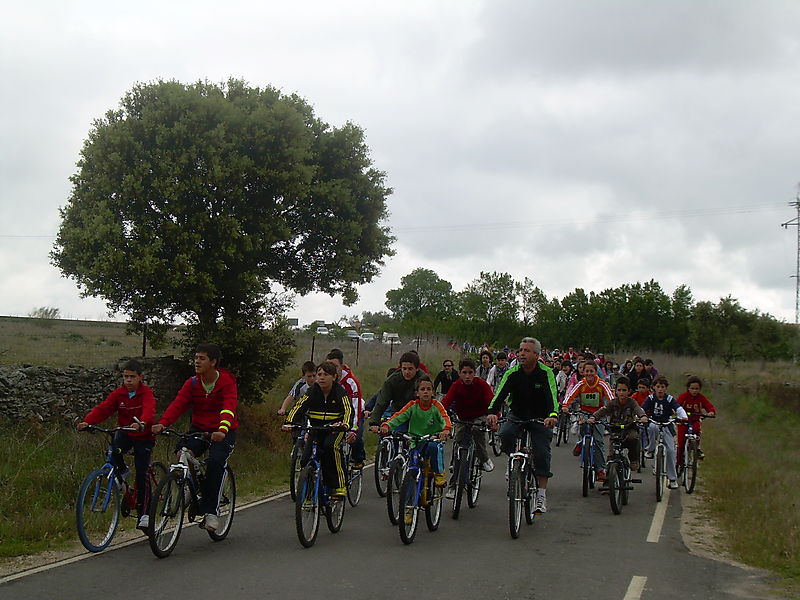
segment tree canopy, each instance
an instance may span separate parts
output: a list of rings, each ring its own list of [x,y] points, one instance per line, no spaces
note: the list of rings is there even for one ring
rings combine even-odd
[[[390,251],[391,235],[381,223],[386,214],[385,174],[373,168],[362,129],[350,122],[335,128],[316,118],[311,105],[297,95],[285,95],[273,87],[255,88],[238,79],[220,85],[202,82],[189,85],[170,80],[136,85],[106,117],[96,120],[83,147],[67,205],[61,210],[62,222],[51,258],[56,266],[79,284],[84,295],[104,297],[111,311],[125,313],[135,322],[166,323],[179,316],[189,321],[190,345],[199,339],[242,341],[239,328],[258,330],[279,314],[272,295],[280,288],[303,294],[313,291],[341,294],[347,305],[357,300],[356,286],[373,280]],[[226,354],[235,360],[240,349],[231,347]]]

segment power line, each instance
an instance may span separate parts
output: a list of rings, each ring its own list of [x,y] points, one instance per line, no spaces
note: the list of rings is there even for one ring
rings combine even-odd
[[[789,226],[795,226],[797,229],[797,246],[796,273],[791,277],[795,277],[796,283],[795,314],[795,324],[800,323],[800,191],[796,197],[796,201],[789,203],[789,206],[795,207],[797,211],[797,215],[795,218],[781,224],[784,229],[788,229]]]

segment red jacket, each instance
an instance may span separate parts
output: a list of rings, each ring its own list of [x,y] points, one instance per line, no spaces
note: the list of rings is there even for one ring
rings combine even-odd
[[[207,394],[204,389],[200,377],[196,375],[188,379],[181,388],[173,402],[169,405],[158,423],[168,427],[178,419],[191,404],[192,410],[192,425],[204,431],[221,431],[225,433],[238,428],[236,413],[238,402],[238,395],[235,377],[228,370],[218,367],[219,377],[212,391]]]
[[[130,398],[128,390],[124,385],[111,392],[106,399],[91,410],[83,420],[90,425],[96,425],[102,422],[117,412],[119,425],[121,428],[135,424],[134,417],[145,423],[145,429],[140,432],[124,432],[132,438],[142,440],[155,440],[151,430],[155,415],[156,402],[152,390],[144,384],[140,384],[134,396]]]
[[[494,395],[492,389],[484,379],[474,377],[471,385],[466,385],[459,377],[451,386],[440,403],[449,411],[451,404],[455,403],[454,410],[459,420],[470,421],[489,413],[489,405]]]
[[[694,398],[688,391],[678,395],[677,401],[690,415],[689,420],[694,423],[701,421],[700,417],[694,417],[691,415],[700,415],[703,409],[707,412],[712,412],[716,413],[716,409],[712,403],[702,393],[698,393]]]

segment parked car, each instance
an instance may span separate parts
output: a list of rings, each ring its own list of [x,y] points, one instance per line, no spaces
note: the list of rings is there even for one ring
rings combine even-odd
[[[383,332],[383,343],[388,344],[392,344],[397,345],[401,343],[398,333],[388,332]]]
[[[361,342],[371,342],[375,341],[375,334],[371,332],[365,332],[360,335]]]
[[[328,328],[326,327],[321,326],[316,328],[316,334],[319,335],[329,335],[330,333]]]
[[[357,331],[352,329],[348,329],[350,330],[346,330],[345,334],[348,339],[350,339],[354,340],[359,338],[359,335]]]

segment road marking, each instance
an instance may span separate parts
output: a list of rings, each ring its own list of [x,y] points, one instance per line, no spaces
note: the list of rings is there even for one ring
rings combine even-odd
[[[625,594],[623,600],[640,600],[642,594],[648,577],[642,576],[633,576]]]
[[[658,503],[656,508],[646,542],[657,543],[659,540],[665,517],[670,495],[670,491],[667,487],[664,491],[662,502]]]
[[[98,553],[89,552],[64,559],[45,565],[38,566],[2,577],[0,577],[0,585],[31,575],[91,558],[116,550],[147,541],[149,539],[145,536],[114,544],[103,551]],[[239,512],[253,507],[284,498],[289,496],[289,491],[286,491],[242,505],[236,508],[235,512]],[[370,464],[365,466],[364,470],[368,469],[372,465]]]

